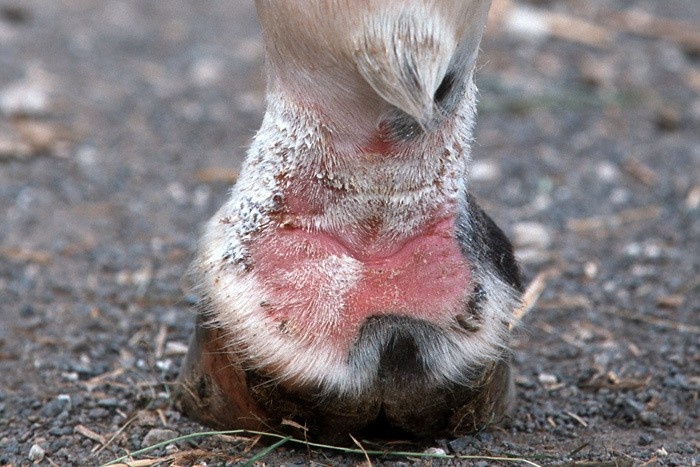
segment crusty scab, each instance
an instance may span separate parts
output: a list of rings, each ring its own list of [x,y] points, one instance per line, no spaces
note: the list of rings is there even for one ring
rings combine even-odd
[[[472,75],[489,1],[454,0],[366,1],[362,9],[342,0],[316,3],[300,10],[295,1],[257,1],[267,56],[268,92],[266,113],[231,196],[206,227],[193,271],[206,305],[205,318],[220,337],[239,378],[243,378],[253,403],[276,417],[314,419],[320,429],[329,429],[330,420],[346,420],[351,431],[381,420],[414,434],[433,429],[470,430],[494,413],[503,413],[510,401],[508,336],[521,291],[517,267],[507,238],[469,196],[467,178],[476,98]],[[422,399],[440,400],[439,419],[425,424],[425,411],[414,406]]]

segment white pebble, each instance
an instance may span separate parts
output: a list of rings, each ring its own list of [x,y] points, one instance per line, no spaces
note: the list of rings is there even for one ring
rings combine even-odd
[[[37,444],[34,444],[30,449],[28,456],[29,459],[34,462],[38,462],[42,461],[45,455],[45,451],[42,447]]]
[[[517,247],[532,247],[541,249],[545,249],[550,246],[552,241],[549,229],[542,224],[534,222],[520,222],[513,227],[513,241]]]
[[[436,447],[432,447],[425,450],[424,453],[427,454],[439,456],[444,456],[446,455],[446,451],[444,449]]]
[[[49,104],[48,95],[46,90],[32,83],[24,82],[20,82],[9,85],[0,91],[0,112],[6,115],[31,115],[35,116],[47,113]]]
[[[499,167],[495,162],[480,160],[473,162],[470,168],[470,176],[472,180],[479,181],[495,181],[501,176]]]
[[[542,373],[538,375],[538,381],[542,384],[546,386],[549,386],[557,384],[558,380],[558,379],[555,375],[546,373]]]

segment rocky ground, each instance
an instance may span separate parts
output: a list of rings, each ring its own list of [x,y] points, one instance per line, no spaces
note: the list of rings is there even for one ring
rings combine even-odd
[[[205,430],[169,407],[169,392],[193,326],[192,297],[181,282],[203,223],[221,205],[263,112],[262,56],[253,8],[248,2],[184,1],[0,0],[0,465],[99,465],[176,436]],[[430,446],[379,446],[360,440],[365,448],[482,456],[516,456],[541,465],[700,465],[700,239],[700,11],[695,0],[624,0],[496,2],[480,60],[481,113],[477,126],[471,186],[484,206],[515,241],[526,281],[543,290],[535,307],[525,316],[514,344],[519,405],[510,422],[472,437],[436,441]],[[267,453],[254,436],[208,436],[175,443],[136,457],[142,465],[235,464],[263,454],[258,463],[276,464],[355,465],[366,462],[364,456],[288,443]],[[467,462],[373,455],[372,464],[397,466]],[[500,461],[481,459],[473,465],[492,465]]]

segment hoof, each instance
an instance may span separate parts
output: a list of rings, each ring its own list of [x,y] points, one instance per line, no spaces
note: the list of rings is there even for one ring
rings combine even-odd
[[[235,429],[258,430],[266,428],[270,422],[270,417],[256,402],[248,390],[247,378],[245,373],[233,354],[226,351],[224,334],[221,329],[204,325],[199,315],[190,343],[188,351],[178,378],[174,393],[175,406],[189,417],[205,425],[221,429]]]
[[[380,438],[403,437],[419,440],[440,436],[460,436],[475,432],[502,420],[513,405],[513,385],[510,370],[510,360],[507,356],[480,369],[469,385],[432,385],[418,377],[413,379],[402,377],[359,395],[327,395],[312,387],[293,387],[277,383],[259,372],[246,368],[237,353],[226,347],[225,333],[223,329],[205,324],[200,315],[175,390],[175,406],[189,417],[207,426],[229,430],[237,429],[278,432],[326,442],[349,442],[348,432]]]

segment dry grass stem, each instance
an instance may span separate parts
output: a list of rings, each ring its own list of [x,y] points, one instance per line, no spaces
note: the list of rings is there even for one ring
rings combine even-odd
[[[368,454],[366,450],[362,445],[355,437],[350,434],[349,435],[350,437],[354,443],[363,453],[365,457],[367,464],[368,467],[372,467],[372,463]]]
[[[105,445],[107,442],[105,437],[86,427],[82,425],[78,425],[74,427],[74,431],[86,437],[87,438],[97,442],[101,445]]]
[[[511,324],[511,328],[519,323],[523,318],[535,305],[540,296],[546,287],[547,281],[550,276],[554,274],[554,270],[547,270],[539,273],[530,283],[526,289],[521,302],[521,306],[514,310],[513,315],[513,324]]]
[[[196,180],[200,183],[223,183],[232,184],[236,182],[239,174],[237,170],[231,168],[217,167],[209,167],[197,171],[196,176]]]
[[[690,52],[700,52],[700,31],[697,25],[689,21],[684,21],[665,18],[659,18],[639,10],[631,10],[623,12],[613,12],[605,17],[605,22],[609,27],[614,28],[634,34],[653,38],[667,40],[680,45]]]
[[[647,206],[647,207],[628,209],[614,215],[600,216],[595,216],[577,219],[576,218],[568,219],[566,225],[567,229],[571,230],[577,233],[582,233],[594,231],[607,231],[619,229],[622,226],[655,219],[661,214],[662,210],[659,206]]]
[[[510,24],[523,23],[536,24],[542,29],[539,33],[555,37],[559,39],[600,48],[608,48],[614,42],[616,35],[614,31],[604,26],[563,13],[549,11],[538,8],[521,6],[510,0],[495,0],[492,5],[487,32],[494,29],[493,25],[502,28]]]
[[[655,317],[638,314],[627,310],[623,310],[607,311],[603,310],[604,313],[626,319],[639,321],[656,326],[677,331],[680,332],[700,335],[700,326],[673,321]]]

